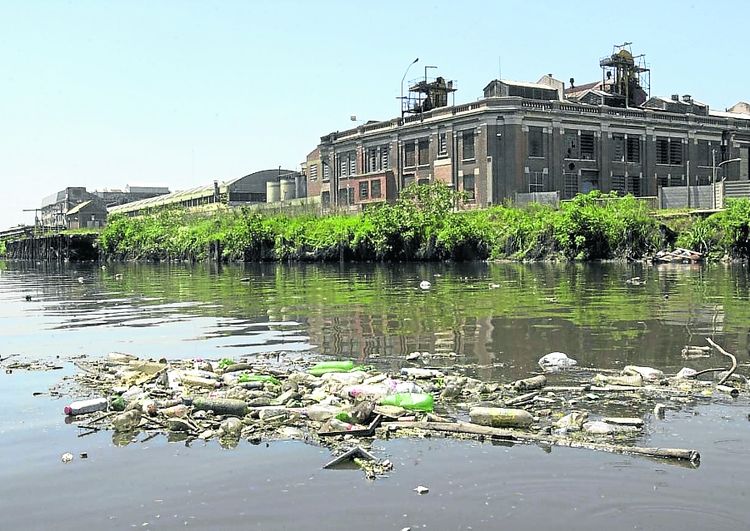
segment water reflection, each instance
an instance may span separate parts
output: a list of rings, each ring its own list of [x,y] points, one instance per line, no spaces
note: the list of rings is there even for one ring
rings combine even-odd
[[[315,347],[326,354],[352,358],[363,363],[400,364],[406,353],[428,350],[433,365],[478,364],[489,378],[499,368],[509,378],[532,369],[540,355],[553,350],[567,351],[585,365],[610,367],[633,363],[677,370],[684,364],[679,352],[685,344],[704,344],[704,336],[712,336],[742,355],[747,355],[750,320],[747,268],[718,265],[708,267],[634,264],[375,264],[317,265],[250,264],[237,266],[165,264],[113,264],[106,267],[15,263],[2,263],[0,281],[3,328],[56,337],[85,329],[95,330],[116,343],[135,341],[135,328],[149,332],[136,337],[156,343],[173,356],[192,356],[198,348],[204,355],[231,356],[268,350],[303,350]],[[419,289],[420,280],[430,280],[430,290]],[[639,276],[643,283],[625,282]],[[32,303],[24,302],[24,295],[32,295]]]

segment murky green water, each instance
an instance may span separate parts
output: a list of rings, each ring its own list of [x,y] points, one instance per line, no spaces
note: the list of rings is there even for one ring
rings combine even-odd
[[[704,344],[707,335],[738,355],[741,373],[747,376],[750,332],[749,274],[746,267],[709,266],[459,264],[186,266],[113,264],[104,269],[95,266],[0,263],[0,356],[53,359],[77,354],[100,355],[113,351],[172,358],[237,356],[266,351],[317,351],[389,368],[400,368],[406,354],[419,350],[435,354],[431,365],[462,368],[483,378],[507,381],[529,374],[542,354],[562,350],[588,366],[612,369],[635,363],[675,372],[685,365],[698,369],[724,364],[717,357],[684,361],[680,351],[685,344]],[[213,444],[173,445],[160,438],[118,449],[106,433],[84,437],[62,421],[62,401],[31,395],[61,380],[64,372],[18,373],[0,375],[6,412],[0,418],[0,508],[5,516],[3,528],[146,528],[375,529],[429,528],[434,529],[546,529],[745,529],[750,521],[745,508],[750,485],[746,464],[750,455],[747,397],[712,400],[672,412],[664,422],[650,422],[643,445],[696,447],[704,454],[701,468],[689,469],[649,460],[564,449],[548,453],[539,448],[433,440],[378,442],[376,448],[397,463],[392,477],[369,484],[358,471],[321,471],[329,451],[296,443],[244,444],[229,452]],[[58,457],[64,452],[88,452],[90,458],[63,465]],[[412,490],[418,484],[430,485],[430,495],[417,496]],[[432,282],[429,291],[418,288],[421,280]]]

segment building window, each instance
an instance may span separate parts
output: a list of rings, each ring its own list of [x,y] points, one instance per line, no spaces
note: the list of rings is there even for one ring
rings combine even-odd
[[[356,161],[356,157],[353,151],[349,155],[349,175],[355,175],[357,174]]]
[[[627,192],[637,197],[641,197],[641,180],[639,175],[632,175],[628,177]]]
[[[538,157],[536,158],[544,157],[544,140],[543,129],[540,127],[528,127],[528,157]]]
[[[374,147],[371,147],[366,149],[365,166],[365,173],[377,172],[378,168],[378,164],[379,160],[378,153],[378,148]]]
[[[416,147],[414,142],[410,141],[404,144],[404,167],[414,167],[416,164]]]
[[[710,166],[710,143],[705,140],[699,140],[695,146],[696,150],[696,160],[697,166]]]
[[[748,180],[750,177],[750,147],[744,146],[740,148],[740,172],[739,176],[741,180]]]
[[[343,177],[347,175],[348,171],[348,159],[344,157],[339,157],[340,163],[339,167],[340,171],[339,176]]]
[[[681,165],[683,162],[683,145],[681,139],[670,139],[670,145],[669,164],[674,165]]]
[[[656,140],[656,164],[669,164],[669,138],[662,138],[658,137]]]
[[[468,200],[472,202],[475,198],[475,177],[473,173],[463,174],[463,189],[466,194]]]
[[[624,135],[620,134],[612,134],[612,161],[621,162],[625,162],[625,139]],[[623,184],[624,182],[624,176],[623,178]]]
[[[380,150],[381,158],[381,170],[386,170],[390,168],[389,155],[389,145],[385,145],[381,146]]]
[[[632,137],[628,136],[626,140],[626,161],[630,163],[640,163],[640,137]]]
[[[425,138],[418,141],[418,165],[425,165],[429,164],[429,138]]]
[[[381,181],[379,180],[373,180],[371,181],[370,182],[370,186],[371,198],[373,199],[377,199],[381,198]]]
[[[583,160],[594,160],[595,156],[595,137],[593,131],[581,131],[580,138],[580,158]]]
[[[361,181],[359,184],[359,190],[360,200],[365,200],[369,199],[369,182],[367,181]]]
[[[441,132],[438,136],[438,156],[446,156],[448,152],[447,145],[447,132]]]
[[[330,168],[328,164],[327,163],[323,163],[323,181],[325,182],[330,180]]]
[[[626,191],[625,186],[626,188],[626,180],[624,175],[613,175],[611,179],[612,181],[611,187],[611,191],[615,192],[619,195],[625,195]]]
[[[321,194],[321,201],[323,208],[326,208],[330,206],[331,200],[330,195],[330,191],[323,191]]]
[[[427,185],[430,183],[430,179],[428,178],[420,178],[417,180],[417,184],[421,186],[423,185]]]
[[[656,164],[681,165],[683,160],[683,145],[681,139],[661,137],[657,137],[656,144]]]
[[[308,169],[309,175],[308,174],[309,179],[313,181],[317,180],[318,176],[318,164],[311,164]]]
[[[576,132],[565,132],[565,153],[564,157],[567,159],[579,159],[579,140],[578,136]]]
[[[475,151],[474,130],[464,131],[462,134],[462,160],[473,160],[475,157]]]
[[[348,206],[354,204],[354,189],[349,187],[347,188],[340,188],[338,192],[338,204],[341,206]]]

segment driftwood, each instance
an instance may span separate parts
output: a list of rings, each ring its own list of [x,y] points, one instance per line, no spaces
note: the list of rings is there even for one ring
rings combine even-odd
[[[391,422],[382,424],[391,429],[417,429],[447,433],[452,433],[484,437],[512,442],[535,443],[575,448],[582,448],[613,453],[640,455],[657,458],[683,460],[695,464],[700,463],[700,452],[691,449],[638,447],[604,443],[579,441],[564,437],[546,436],[507,429],[495,428],[463,422],[449,423],[398,422]]]
[[[726,383],[726,382],[737,369],[737,360],[735,356],[725,350],[720,346],[714,342],[711,338],[706,338],[706,340],[710,345],[716,349],[722,354],[729,357],[732,362],[731,368],[727,369],[727,373],[718,383],[718,385],[722,385]]]

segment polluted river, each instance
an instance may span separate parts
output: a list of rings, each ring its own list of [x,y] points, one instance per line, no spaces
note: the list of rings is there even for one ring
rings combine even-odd
[[[372,264],[320,265],[50,264],[0,261],[0,392],[5,410],[0,419],[0,504],[3,529],[457,529],[660,529],[745,529],[749,527],[750,391],[750,274],[744,265],[622,264]]]

